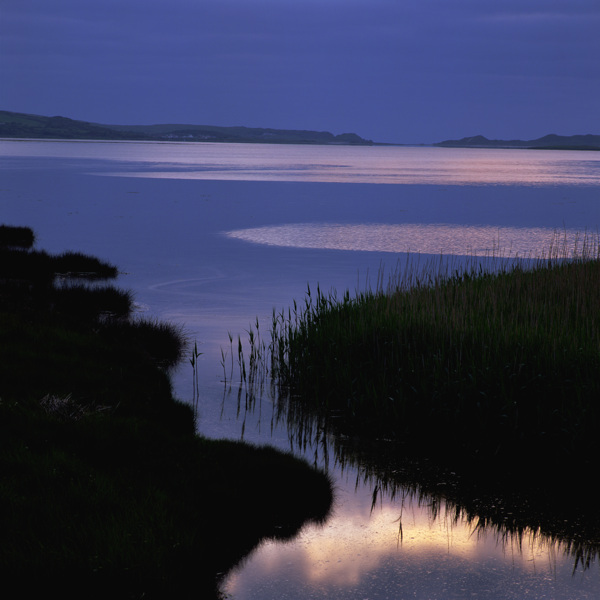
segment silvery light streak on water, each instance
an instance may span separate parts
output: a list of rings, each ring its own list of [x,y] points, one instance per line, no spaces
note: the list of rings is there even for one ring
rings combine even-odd
[[[391,224],[302,223],[241,229],[225,232],[225,236],[250,242],[275,246],[321,249],[401,253],[434,254],[480,256],[544,258],[550,255],[570,256],[581,253],[585,248],[585,236],[574,230],[557,231],[549,228],[537,227],[499,227],[484,225],[422,224],[417,223]]]

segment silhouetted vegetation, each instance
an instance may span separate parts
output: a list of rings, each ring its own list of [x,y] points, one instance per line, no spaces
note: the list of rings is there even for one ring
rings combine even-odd
[[[173,398],[168,369],[179,361],[188,347],[181,327],[146,319],[136,319],[132,312],[132,294],[100,283],[103,278],[116,276],[117,270],[102,261],[71,252],[58,256],[4,246],[0,259],[0,512],[3,522],[0,567],[6,589],[17,586],[19,595],[58,594],[63,598],[157,598],[172,597],[217,598],[219,579],[263,538],[292,536],[306,520],[320,520],[326,517],[333,497],[328,477],[289,455],[234,442],[206,440],[196,435],[193,408]],[[23,233],[2,229],[0,235],[12,240]]]
[[[559,461],[567,466],[595,455],[598,449],[598,429],[600,421],[600,322],[598,318],[598,290],[600,286],[600,258],[597,245],[592,245],[585,258],[540,260],[532,269],[518,264],[495,273],[466,271],[442,278],[425,278],[407,286],[401,281],[392,282],[387,290],[368,291],[355,298],[309,293],[304,310],[274,319],[273,374],[281,387],[319,409],[338,414],[342,430],[365,437],[397,439],[420,452],[450,454],[529,465]]]
[[[34,233],[31,228],[22,226],[14,226],[0,225],[0,248],[11,247],[30,248],[34,245],[35,237]]]

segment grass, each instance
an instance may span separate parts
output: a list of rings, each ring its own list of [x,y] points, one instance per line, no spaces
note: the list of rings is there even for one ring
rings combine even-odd
[[[370,439],[393,439],[420,454],[500,461],[505,465],[513,461],[530,465],[538,461],[577,465],[598,454],[597,434],[600,421],[600,254],[598,241],[588,238],[570,259],[555,254],[538,260],[496,261],[492,270],[472,266],[451,272],[446,269],[396,272],[385,286],[380,278],[376,288],[353,296],[308,290],[304,306],[273,315],[270,374],[281,394],[292,396],[317,413],[329,415],[344,433]]]
[[[308,520],[324,520],[333,499],[329,478],[290,455],[234,442],[209,440],[196,436],[193,407],[173,398],[169,372],[188,349],[183,329],[167,323],[132,316],[132,294],[101,282],[118,272],[102,261],[72,253],[59,256],[5,245],[0,264],[0,514],[3,518],[0,569],[6,588],[16,584],[22,596],[53,592],[65,597],[163,598],[167,596],[217,598],[219,580],[263,538],[292,536]],[[6,229],[0,233],[11,239]]]
[[[65,275],[71,277],[75,277],[91,279],[107,279],[114,278],[118,275],[118,271],[117,267],[109,263],[102,261],[95,257],[83,253],[69,251],[53,257],[53,268],[56,273]]]

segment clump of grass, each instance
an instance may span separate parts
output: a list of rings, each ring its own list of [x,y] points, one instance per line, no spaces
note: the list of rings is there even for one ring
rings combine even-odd
[[[558,460],[564,465],[591,455],[597,450],[597,430],[600,419],[600,300],[600,254],[598,241],[584,240],[583,249],[567,259],[556,255],[533,261],[517,260],[490,270],[474,267],[448,272],[395,275],[387,285],[360,293],[354,298],[308,291],[304,308],[273,315],[271,357],[271,373],[282,394],[295,396],[318,412],[337,415],[339,425],[345,432],[368,438],[385,438],[405,442],[420,452],[509,459]]]
[[[98,280],[115,278],[118,274],[117,268],[109,263],[82,253],[68,252],[55,256],[41,250],[33,250],[26,248],[0,245],[0,278],[26,280],[35,283],[43,282],[45,283],[52,282],[58,277],[70,279],[74,278]]]
[[[0,308],[18,311],[26,309],[40,313],[47,313],[49,308],[56,313],[70,313],[71,317],[99,318],[106,315],[123,317],[131,313],[132,305],[132,296],[130,292],[121,291],[109,286],[88,288],[82,285],[73,284],[74,280],[92,280],[96,282],[101,280],[115,278],[118,274],[117,268],[109,263],[79,252],[68,252],[55,256],[41,250],[34,250],[30,248],[35,238],[32,231],[27,228],[0,226],[4,228],[0,233]],[[95,301],[89,301],[93,295]],[[84,295],[87,301],[82,302]]]
[[[71,320],[88,321],[95,321],[101,318],[125,318],[131,315],[133,307],[133,295],[131,291],[123,290],[113,286],[89,286],[81,284],[56,286],[48,296],[51,311],[62,315]]]
[[[48,286],[54,281],[55,275],[52,271],[51,266],[51,259],[49,254],[43,251],[31,251],[21,248],[9,248],[0,246],[0,280],[9,281],[19,281],[31,286]]]
[[[162,368],[168,369],[179,363],[183,357],[187,344],[187,339],[182,327],[174,324],[153,319],[137,318],[128,320],[117,319],[107,322],[102,329],[102,335],[113,344],[118,344],[127,351],[143,353],[152,363]]]
[[[52,262],[54,273],[67,277],[72,277],[88,279],[112,279],[117,277],[118,273],[117,267],[105,261],[99,260],[98,258],[79,252],[68,251],[53,257]]]
[[[35,241],[35,236],[34,232],[30,227],[16,226],[0,225],[0,247],[8,247],[31,248]]]

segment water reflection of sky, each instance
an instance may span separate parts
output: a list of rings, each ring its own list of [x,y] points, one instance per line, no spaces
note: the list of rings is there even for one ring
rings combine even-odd
[[[583,238],[581,233],[573,230],[556,231],[550,228],[536,227],[501,227],[485,225],[429,224],[412,223],[390,224],[299,223],[284,225],[259,227],[225,232],[228,237],[260,244],[290,247],[324,249],[404,253],[512,257],[517,256],[538,257],[554,250],[571,254],[582,247]]]
[[[519,185],[523,186],[562,185],[577,186],[600,185],[600,152],[546,151],[514,149],[472,149],[427,147],[290,145],[165,142],[117,142],[37,140],[14,141],[0,141],[0,156],[52,157],[62,159],[107,161],[92,170],[97,174],[147,178],[254,181],[298,181],[356,183],[441,185]]]
[[[152,169],[147,169],[149,157],[142,157],[140,163],[145,164],[143,170],[136,170],[133,164],[129,176],[161,178],[254,181],[302,181],[348,183],[459,185],[598,185],[600,181],[600,157],[598,153],[548,152],[517,150],[450,149],[423,147],[288,146],[275,153],[271,145],[229,144],[230,148],[223,148],[226,144],[191,144],[178,147],[177,162],[166,162],[158,153]]]
[[[549,155],[540,153],[524,162],[519,154],[528,150],[503,150],[504,154],[489,155],[497,151],[453,149],[453,155],[438,154],[445,151],[435,148],[360,148],[360,153],[353,153],[351,148],[345,150],[346,162],[339,162],[339,156],[329,158],[326,148],[314,147],[308,152],[292,147],[278,156],[244,153],[221,160],[219,150],[204,157],[191,158],[175,164],[158,160],[151,165],[144,161],[129,164],[127,173],[112,172],[106,174],[148,178],[247,181],[302,181],[343,183],[454,185],[515,185],[528,186],[551,185],[599,185],[600,179],[600,157],[582,159],[566,152]]]
[[[533,598],[571,599],[572,590],[562,584],[558,573],[572,568],[572,563],[560,559],[560,549],[542,542],[532,534],[515,541],[505,540],[501,543],[493,533],[479,534],[463,522],[453,523],[451,519],[431,517],[429,508],[411,503],[403,509],[401,503],[387,503],[371,512],[368,497],[364,496],[362,504],[358,498],[342,498],[333,517],[322,527],[309,527],[292,543],[268,542],[259,548],[241,570],[235,571],[228,579],[225,590],[238,600],[255,599],[267,600],[285,598],[285,589],[295,589],[294,597],[348,600],[411,598],[462,598],[466,597],[521,600],[526,595]],[[594,598],[594,580],[579,572],[573,575],[579,582],[579,598]],[[399,536],[399,519],[402,515],[402,537]]]

